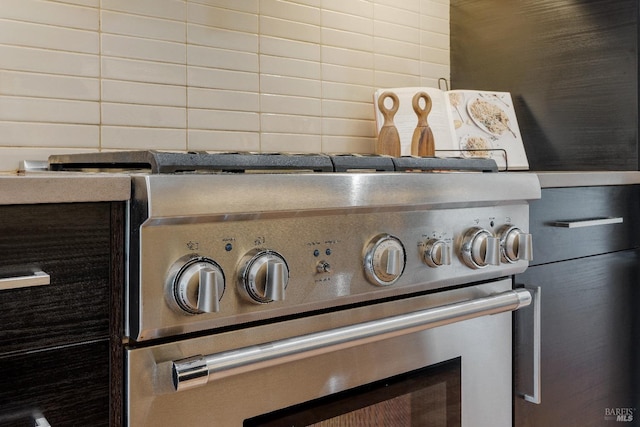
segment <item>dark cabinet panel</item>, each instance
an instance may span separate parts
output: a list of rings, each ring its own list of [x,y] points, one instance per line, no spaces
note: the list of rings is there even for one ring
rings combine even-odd
[[[533,265],[640,247],[640,185],[623,186],[578,187],[568,188],[543,188],[542,199],[530,202],[530,232],[534,236]],[[588,220],[594,220],[593,224],[601,223],[601,225],[586,226]],[[574,228],[565,227],[568,225],[578,226]]]
[[[640,340],[638,302],[640,297],[639,272],[640,250],[617,252],[531,267],[523,274],[516,276],[516,284],[542,287],[541,368],[541,405],[526,402],[518,396],[514,397],[514,425],[518,427],[583,427],[608,425],[609,410],[619,408],[634,408],[633,417],[639,416],[634,410],[640,409],[640,397],[638,386],[640,364],[637,350]],[[515,389],[522,392],[531,392],[531,308],[526,308],[517,313],[515,319]],[[640,425],[637,419],[623,425]]]
[[[111,253],[111,206],[108,202],[87,204],[21,205],[0,207],[0,277],[18,277],[41,270],[50,275],[51,285],[0,291],[0,354],[105,338],[109,337],[109,304]]]
[[[0,427],[34,426],[32,414],[39,413],[53,426],[109,426],[109,341],[103,340],[92,343],[67,346],[43,351],[31,352],[0,358]]]
[[[638,170],[638,49],[638,0],[451,0],[451,88],[511,91],[531,170]]]

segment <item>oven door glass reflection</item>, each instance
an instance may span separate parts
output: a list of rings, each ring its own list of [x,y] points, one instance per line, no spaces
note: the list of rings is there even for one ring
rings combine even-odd
[[[250,419],[244,422],[244,427],[305,427],[309,426],[318,427],[454,427],[461,425],[461,368],[460,357],[443,363],[407,373],[321,398]]]

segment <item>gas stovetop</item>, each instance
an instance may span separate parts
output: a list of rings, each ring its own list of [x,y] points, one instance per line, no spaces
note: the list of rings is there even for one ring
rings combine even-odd
[[[482,158],[398,157],[374,155],[342,154],[302,154],[237,152],[229,153],[185,152],[164,152],[152,151],[133,151],[89,153],[50,156],[49,161],[49,170],[57,171],[96,170],[113,171],[130,170],[154,173],[185,173],[189,172],[208,173],[229,172],[236,173],[259,172],[361,172],[454,171],[498,172],[495,160]]]

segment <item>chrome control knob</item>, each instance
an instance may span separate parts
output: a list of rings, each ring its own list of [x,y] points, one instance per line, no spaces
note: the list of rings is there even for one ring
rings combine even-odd
[[[391,285],[397,281],[402,274],[404,270],[406,262],[406,255],[404,247],[399,239],[393,236],[386,234],[380,234],[370,241],[365,249],[364,262],[364,270],[367,278],[372,284],[380,286],[386,286]]]
[[[173,308],[186,314],[214,313],[220,310],[219,304],[225,289],[225,278],[221,267],[213,260],[203,257],[193,257],[177,261],[172,268],[168,279],[169,299]]]
[[[239,288],[241,293],[248,301],[256,303],[264,304],[285,299],[285,290],[287,286],[289,278],[289,272],[287,264],[284,258],[276,252],[268,250],[250,252],[242,259],[239,276]]]
[[[499,265],[500,259],[500,243],[499,239],[493,236],[489,230],[477,227],[473,227],[465,232],[462,238],[461,253],[463,261],[466,265],[474,269],[484,268],[488,265]]]
[[[504,262],[513,263],[522,260],[530,261],[533,259],[532,254],[532,235],[528,233],[525,233],[520,229],[514,226],[509,225],[505,225],[498,230],[498,236],[500,240],[501,258]]]
[[[444,240],[438,239],[429,239],[425,244],[423,252],[423,261],[429,266],[435,268],[445,265],[451,265],[451,250],[448,244]]]

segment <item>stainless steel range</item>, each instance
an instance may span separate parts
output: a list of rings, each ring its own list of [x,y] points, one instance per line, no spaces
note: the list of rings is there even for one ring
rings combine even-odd
[[[299,426],[504,426],[511,425],[511,312],[531,302],[528,290],[512,288],[511,275],[525,270],[531,257],[531,236],[528,232],[528,200],[540,198],[539,182],[534,174],[498,172],[491,160],[400,158],[369,156],[275,155],[137,152],[79,156],[55,156],[50,159],[51,169],[142,169],[132,173],[133,196],[129,218],[127,306],[126,311],[126,422],[131,426],[257,426],[276,425]]]

